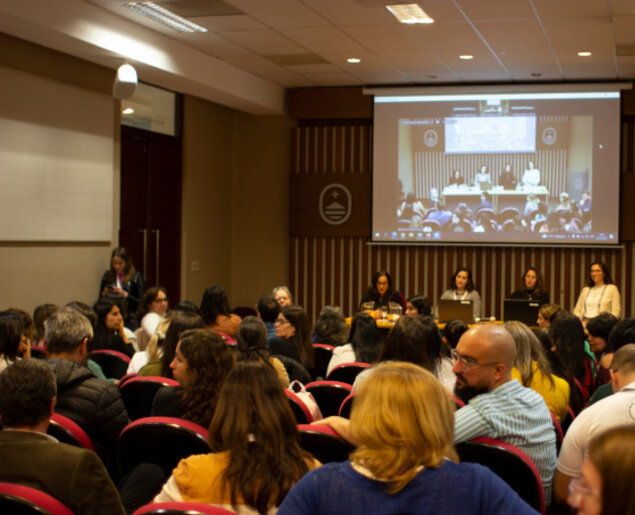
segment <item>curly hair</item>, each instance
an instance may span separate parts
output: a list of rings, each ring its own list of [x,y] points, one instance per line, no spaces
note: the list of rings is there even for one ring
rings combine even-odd
[[[235,362],[234,354],[220,335],[211,331],[200,329],[193,329],[182,332],[179,344],[179,349],[187,364],[188,378],[182,386],[180,394],[180,405],[183,411],[183,418],[189,420],[205,427],[209,426],[215,411],[218,395],[227,375],[233,367]]]
[[[344,345],[347,341],[349,333],[348,325],[346,325],[345,318],[340,307],[338,306],[327,305],[322,308],[314,329],[314,333],[317,342],[338,346]]]

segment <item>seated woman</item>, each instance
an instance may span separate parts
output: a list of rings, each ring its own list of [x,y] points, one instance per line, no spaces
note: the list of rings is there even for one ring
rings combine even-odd
[[[611,382],[610,367],[613,355],[608,349],[609,335],[614,326],[618,323],[618,319],[609,313],[603,313],[589,320],[586,327],[590,349],[594,354],[598,363],[595,387]]]
[[[585,321],[598,315],[603,312],[610,313],[619,319],[621,315],[621,300],[619,291],[610,274],[608,267],[602,262],[597,261],[591,264],[588,281],[582,290],[575,306],[573,313],[582,320]]]
[[[452,173],[448,184],[450,185],[454,185],[458,186],[466,184],[465,183],[465,179],[463,175],[461,173],[459,169],[455,169]]]
[[[333,354],[327,368],[327,376],[336,366],[346,363],[372,363],[376,361],[380,352],[383,338],[374,318],[366,313],[361,312],[354,315],[351,325],[350,338],[350,342],[333,350]]]
[[[241,514],[261,514],[274,513],[293,485],[307,472],[320,464],[300,448],[296,422],[277,375],[271,366],[255,361],[239,362],[229,374],[220,392],[212,421],[209,427],[208,440],[212,453],[192,456],[180,461],[154,502],[198,502],[215,505]]]
[[[498,181],[498,185],[503,187],[503,189],[515,189],[517,184],[516,178],[512,171],[512,168],[510,164],[506,164],[503,172],[499,176]]]
[[[312,375],[312,371],[314,367],[314,352],[310,337],[306,314],[303,308],[296,305],[283,307],[279,314],[275,324],[276,332],[276,338],[270,341],[269,348],[274,355],[281,355],[292,359],[298,362]]]
[[[59,310],[59,306],[51,303],[39,305],[34,309],[33,316],[33,320],[35,331],[35,336],[33,342],[34,345],[41,349],[45,349],[45,329],[44,324],[50,316]]]
[[[124,247],[117,247],[113,249],[111,256],[111,266],[103,275],[100,285],[100,298],[116,297],[125,298],[127,303],[127,308],[129,313],[135,313],[144,294],[145,288],[144,280],[140,273],[136,271],[132,258],[128,252]]]
[[[23,333],[23,323],[21,317],[17,314],[10,312],[4,311],[0,313],[0,373],[15,361],[25,357],[30,357],[30,346],[27,339]]]
[[[390,275],[386,270],[382,270],[375,273],[372,279],[371,286],[362,298],[359,310],[380,310],[382,307],[389,308],[391,303],[395,306],[400,306],[403,308],[401,295],[397,291],[393,290],[393,283]],[[376,316],[380,315],[376,312]]]
[[[203,294],[200,306],[200,313],[205,323],[205,328],[209,330],[221,332],[231,337],[236,337],[237,332],[241,319],[238,315],[233,314],[226,294],[224,290],[218,286],[214,286],[206,289]]]
[[[420,295],[415,295],[407,298],[406,309],[405,314],[410,317],[425,316],[431,316],[432,312],[430,304],[427,297]]]
[[[345,318],[340,307],[338,306],[329,305],[322,308],[318,319],[315,325],[314,332],[311,339],[313,343],[321,343],[331,345],[337,347],[345,344],[348,340],[349,330],[346,324]]]
[[[241,322],[238,329],[237,340],[237,347],[241,360],[254,360],[266,363],[272,365],[279,377],[283,388],[288,388],[290,383],[289,377],[284,366],[280,360],[272,356],[270,351],[267,347],[267,333],[265,324],[261,319],[255,316],[247,316]]]
[[[548,330],[552,321],[560,314],[564,312],[559,305],[555,304],[543,304],[539,309],[537,321],[537,326],[544,330]]]
[[[524,171],[522,179],[522,185],[528,187],[536,187],[540,182],[540,171],[535,168],[534,162],[530,160],[527,169]]]
[[[152,404],[152,416],[164,416],[182,418],[208,428],[216,407],[218,395],[225,379],[235,363],[234,353],[218,334],[202,329],[193,329],[183,332],[175,350],[175,357],[170,366],[173,372],[173,377],[180,383],[179,387],[164,386],[157,391]]]
[[[100,299],[94,306],[94,310],[97,315],[97,322],[92,343],[90,347],[91,351],[104,349],[117,351],[125,354],[131,358],[134,353],[134,347],[130,342],[124,330],[124,323],[118,306],[110,300],[104,299]]]
[[[356,444],[357,448],[350,456],[350,461],[328,464],[308,473],[289,493],[278,511],[278,515],[315,514],[415,513],[419,514],[498,513],[531,514],[535,513],[506,483],[488,469],[477,464],[459,463],[453,447],[454,419],[454,405],[432,374],[410,363],[385,363],[378,366],[376,372],[361,386],[352,409],[350,422],[338,417],[330,417],[320,422],[329,425]]]
[[[550,302],[550,297],[548,293],[544,291],[543,278],[539,270],[532,266],[530,266],[524,272],[521,279],[521,286],[511,294],[510,299],[523,299],[537,301],[540,305],[549,304]]]
[[[168,311],[168,301],[167,290],[162,287],[152,287],[146,291],[140,304],[135,314],[136,319],[143,330],[138,338],[137,345],[140,350],[144,350],[149,340],[155,332],[160,321],[165,318]]]
[[[481,183],[492,183],[491,174],[488,169],[487,165],[483,164],[480,169],[480,171],[475,174],[474,185],[477,187],[479,187]]]
[[[550,362],[540,342],[533,332],[523,323],[516,321],[511,321],[504,324],[505,329],[512,335],[516,344],[516,355],[512,372],[512,378],[517,379],[523,386],[533,389],[543,397],[550,411],[555,415],[559,422],[563,421],[568,412],[570,393],[570,387],[566,380],[553,374]]]
[[[443,293],[440,298],[442,300],[472,300],[473,314],[475,318],[481,317],[481,299],[479,294],[476,290],[472,278],[472,273],[470,269],[462,267],[455,271],[450,280],[450,288]]]

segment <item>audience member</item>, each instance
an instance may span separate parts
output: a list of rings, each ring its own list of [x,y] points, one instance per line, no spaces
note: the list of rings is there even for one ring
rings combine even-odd
[[[537,324],[541,329],[548,330],[551,324],[559,314],[563,312],[560,306],[556,304],[545,304],[540,307],[537,320]]]
[[[520,287],[511,294],[510,299],[525,299],[535,301],[541,305],[550,304],[550,298],[548,293],[544,291],[544,288],[542,275],[539,270],[532,266],[529,266],[522,275]]]
[[[329,425],[358,445],[347,462],[327,464],[307,474],[289,493],[278,511],[279,515],[345,513],[351,515],[374,513],[416,513],[420,514],[457,513],[535,513],[510,487],[488,469],[477,464],[459,463],[452,444],[454,405],[432,374],[411,363],[394,363],[379,364],[376,370],[360,388],[352,410],[350,423],[338,417],[331,417],[317,423]]]
[[[273,288],[272,293],[274,298],[281,308],[293,305],[293,299],[290,291],[287,286],[278,286]]]
[[[472,273],[470,269],[462,267],[457,269],[451,278],[449,284],[450,288],[443,293],[440,298],[442,300],[468,300],[472,301],[473,307],[473,316],[478,319],[481,315],[481,299],[479,294],[476,290],[472,277]]]
[[[193,329],[182,332],[175,351],[175,356],[170,365],[174,377],[179,383],[179,387],[164,386],[157,391],[152,404],[152,415],[182,418],[205,427],[210,423],[216,407],[218,394],[227,375],[233,367],[235,361],[234,354],[219,334],[203,329]]]
[[[140,304],[134,316],[143,330],[142,335],[137,343],[140,350],[144,350],[147,345],[147,343],[154,333],[159,323],[166,315],[168,311],[168,301],[167,290],[162,287],[152,287],[146,291]]]
[[[269,347],[271,351],[274,355],[282,355],[297,361],[313,375],[314,361],[314,352],[310,337],[306,314],[302,307],[295,305],[283,307],[279,314],[276,323],[276,338],[270,342]],[[289,377],[293,376],[290,372]]]
[[[343,345],[348,341],[349,329],[346,323],[344,315],[340,307],[332,305],[328,305],[323,307],[316,322],[312,338],[312,343],[319,343],[331,345],[336,347]]]
[[[615,354],[611,366],[611,374],[613,381],[613,389],[616,393],[607,398],[600,401],[582,411],[573,421],[566,434],[558,461],[554,484],[555,498],[561,502],[566,501],[570,479],[579,477],[585,456],[588,452],[589,443],[594,437],[607,430],[624,424],[635,428],[635,415],[633,411],[635,404],[635,344],[628,344],[619,349]]]
[[[360,305],[360,310],[379,310],[383,307],[389,309],[391,305],[403,307],[402,298],[399,292],[393,289],[393,283],[390,275],[386,270],[381,270],[376,272],[372,279],[371,284],[368,290],[363,296]]]
[[[275,323],[281,308],[280,306],[272,294],[265,294],[260,297],[257,308],[258,310],[258,314],[265,324],[267,331],[267,344],[276,337],[275,328]]]
[[[48,363],[56,377],[57,387],[57,402],[55,411],[72,419],[87,433],[100,457],[112,475],[114,471],[114,454],[119,433],[129,423],[129,418],[117,388],[113,384],[98,378],[84,365],[87,352],[87,346],[93,335],[93,330],[88,319],[75,310],[67,307],[52,315],[45,323],[45,336],[49,353]]]
[[[410,317],[425,316],[432,316],[432,310],[428,298],[423,295],[414,295],[407,299],[405,314]]]
[[[16,314],[5,311],[0,313],[0,372],[19,359],[24,355],[24,357],[30,357],[30,347],[27,342],[28,342],[23,333],[23,323],[21,317]]]
[[[56,393],[56,383],[52,371],[44,362],[33,359],[25,359],[14,364],[0,374],[0,414],[4,428],[0,433],[0,481],[19,484],[40,490],[54,497],[74,512],[80,514],[89,513],[109,515],[125,513],[119,495],[102,463],[95,453],[86,449],[61,443],[46,434],[47,429],[55,405]]]
[[[576,303],[573,313],[584,321],[597,316],[601,313],[608,312],[612,314],[619,319],[621,315],[621,300],[619,291],[611,276],[607,266],[602,262],[596,261],[591,264],[590,268],[589,277]]]
[[[455,349],[460,338],[469,328],[466,322],[462,320],[456,319],[447,322],[442,332],[442,340],[448,351]]]
[[[296,482],[309,470],[320,464],[300,448],[295,420],[277,375],[270,365],[248,360],[238,364],[229,374],[220,392],[216,410],[209,428],[208,439],[212,453],[192,456],[181,461],[154,502],[172,502],[189,501],[210,504],[241,513],[273,513]]]
[[[221,332],[230,337],[235,338],[241,319],[238,315],[233,314],[225,291],[218,286],[213,286],[206,289],[203,294],[200,306],[200,312],[205,324],[205,329],[213,331]]]
[[[118,306],[108,299],[100,299],[94,306],[94,310],[97,315],[98,322],[95,329],[93,341],[90,345],[90,351],[99,350],[112,350],[120,352],[130,357],[134,355],[134,347],[129,341],[124,329],[124,322]]]
[[[59,306],[49,303],[38,305],[34,310],[33,315],[33,319],[35,330],[34,345],[43,348],[45,344],[45,332],[44,323],[52,314],[59,310]]]
[[[588,321],[586,327],[590,349],[594,353],[598,366],[595,387],[610,382],[610,375],[609,370],[612,359],[612,353],[607,351],[609,336],[612,329],[618,323],[618,319],[610,313],[602,313]]]
[[[101,280],[99,291],[100,291],[100,298],[120,297],[126,299],[128,308],[131,313],[136,312],[145,290],[145,285],[142,275],[135,269],[132,258],[127,250],[122,247],[117,247],[113,249],[111,256],[111,266],[104,274]]]
[[[134,373],[139,374],[142,369],[151,362],[150,368],[158,367],[156,375],[160,375],[161,358],[163,353],[163,343],[165,339],[166,332],[175,313],[174,309],[170,314],[167,315],[158,325],[154,335],[150,339],[145,349],[140,351],[135,352],[131,359],[126,374]]]
[[[544,400],[537,392],[523,386],[511,376],[516,352],[514,339],[504,327],[493,325],[481,325],[468,330],[461,338],[454,353],[456,361],[453,370],[457,377],[454,393],[467,404],[456,412],[454,442],[459,443],[479,437],[488,437],[502,440],[517,447],[528,455],[536,465],[542,479],[546,502],[551,498],[552,481],[556,462],[555,434],[550,413]]]
[[[373,316],[363,312],[359,312],[354,315],[352,320],[349,343],[334,349],[332,357],[327,368],[327,376],[337,366],[346,363],[353,363],[357,362],[366,363],[372,363],[376,361],[380,352],[383,338],[379,329]]]
[[[172,311],[175,312],[179,311],[181,312],[185,312],[193,314],[199,314],[199,310],[197,306],[194,302],[186,300],[181,300],[177,305],[173,307]]]

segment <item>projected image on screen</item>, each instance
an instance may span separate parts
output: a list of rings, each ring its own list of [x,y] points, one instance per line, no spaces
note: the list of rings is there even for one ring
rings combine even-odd
[[[373,195],[373,240],[381,241],[577,244],[618,244],[619,152],[619,93],[572,93],[539,93],[444,97],[418,97],[408,102],[402,97],[375,97]]]

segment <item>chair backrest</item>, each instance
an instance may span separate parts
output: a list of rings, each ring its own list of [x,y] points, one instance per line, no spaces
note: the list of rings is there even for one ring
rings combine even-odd
[[[305,450],[311,454],[322,463],[337,462],[346,461],[350,453],[354,450],[354,446],[342,438],[333,430],[329,427],[321,425],[298,425],[300,446]]]
[[[166,502],[164,503],[154,503],[143,506],[134,511],[132,515],[221,515],[234,515],[235,512],[229,511],[223,508],[217,507],[212,505],[192,502]]]
[[[84,430],[79,425],[69,418],[58,413],[53,413],[47,432],[50,435],[54,437],[61,442],[73,445],[95,451],[94,447],[92,442]]]
[[[195,454],[205,454],[210,452],[207,440],[207,430],[199,425],[183,419],[168,417],[147,417],[134,421],[123,429],[119,437],[117,447],[117,456],[120,472],[122,476],[141,463],[151,463],[160,466],[168,477],[180,460]]]
[[[126,374],[131,359],[126,355],[117,351],[105,349],[92,351],[89,358],[99,364],[103,371],[105,376],[109,378],[120,379]]]
[[[31,356],[32,358],[41,359],[46,359],[48,355],[47,350],[45,346],[39,346],[35,345],[31,347]]]
[[[237,340],[233,337],[223,332],[219,331],[215,331],[216,333],[222,337],[225,342],[229,345],[237,345]]]
[[[344,363],[334,367],[328,375],[326,379],[330,381],[338,381],[353,385],[358,374],[367,368],[369,368],[371,365],[367,363],[356,362],[354,363]]]
[[[313,418],[309,409],[303,401],[293,392],[285,388],[285,394],[289,400],[289,404],[294,415],[296,419],[297,424],[309,424],[313,422]]]
[[[232,313],[236,314],[238,316],[242,319],[248,316],[258,316],[258,312],[253,308],[248,306],[238,306],[233,309]]]
[[[45,492],[26,486],[4,482],[0,482],[0,513],[4,513],[14,515],[43,514],[60,515],[73,515],[73,511],[61,502]]]
[[[344,400],[352,391],[352,386],[346,383],[337,381],[315,381],[305,385],[306,390],[312,394],[316,401],[319,407],[323,417],[338,415],[340,406]]]
[[[473,440],[457,444],[456,448],[460,461],[465,462],[477,463],[486,466],[507,483],[525,501],[541,513],[545,514],[545,504],[543,487],[540,475],[533,461],[523,452],[513,445],[497,440],[489,438],[478,438]]]
[[[571,424],[575,418],[575,414],[572,408],[569,405],[567,413],[561,424],[561,428],[563,432],[563,435],[566,435],[566,433]]]
[[[131,420],[136,420],[141,418],[150,416],[151,413],[152,403],[158,389],[164,386],[178,386],[178,382],[172,379],[156,376],[137,376],[126,381],[120,388],[120,393],[125,406]]]
[[[137,377],[138,373],[137,372],[133,372],[125,375],[121,378],[119,383],[118,386],[120,388],[129,380],[133,378],[133,377]]]
[[[331,345],[319,343],[314,343],[313,346],[315,358],[315,362],[314,369],[316,378],[325,378],[328,365],[332,357],[333,351],[335,347]]]
[[[556,437],[556,446],[557,454],[559,455],[563,440],[564,434],[560,423],[554,414],[550,412],[553,424]]]
[[[349,419],[354,399],[356,394],[353,392],[346,397],[342,403],[340,407],[338,415],[344,418]]]

